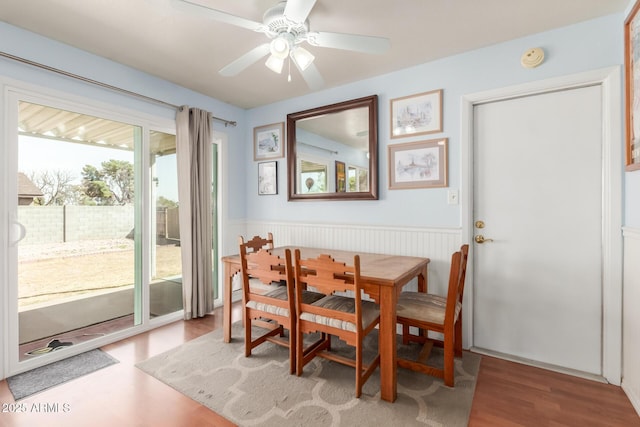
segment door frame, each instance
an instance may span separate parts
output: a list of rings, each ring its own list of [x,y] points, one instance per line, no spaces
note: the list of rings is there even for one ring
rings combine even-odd
[[[571,75],[548,79],[465,95],[461,97],[461,205],[462,237],[464,241],[473,242],[473,206],[474,125],[473,121],[475,105],[569,89],[590,86],[600,86],[602,97],[602,151],[603,159],[602,214],[603,218],[602,229],[602,271],[602,376],[610,383],[620,386],[622,371],[622,203],[622,179],[623,175],[622,138],[622,103],[621,66],[615,66]],[[463,322],[465,348],[473,348],[473,284],[464,295],[467,300],[467,307]],[[468,267],[468,280],[472,284],[474,280],[473,264]],[[471,258],[475,249],[472,243]]]

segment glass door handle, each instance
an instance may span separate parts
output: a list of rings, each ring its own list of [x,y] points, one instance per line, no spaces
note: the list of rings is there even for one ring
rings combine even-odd
[[[16,226],[17,227],[19,232],[16,240],[10,242],[10,245],[13,246],[17,245],[20,241],[24,239],[26,235],[26,230],[25,226],[16,220],[15,221],[14,219],[13,224],[14,230]],[[11,233],[11,237],[15,234]]]

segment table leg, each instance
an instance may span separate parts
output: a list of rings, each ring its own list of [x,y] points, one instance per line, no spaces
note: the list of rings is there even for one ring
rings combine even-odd
[[[381,315],[379,329],[380,372],[380,377],[381,399],[390,402],[394,402],[397,397],[397,370],[396,347],[396,310],[397,296],[395,288],[391,286],[380,286],[380,309]]]
[[[427,266],[425,265],[421,272],[418,275],[418,291],[423,293],[427,293],[428,292],[427,271]]]

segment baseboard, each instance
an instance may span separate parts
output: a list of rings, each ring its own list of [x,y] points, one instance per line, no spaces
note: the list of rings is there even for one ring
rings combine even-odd
[[[632,388],[627,385],[623,378],[622,382],[621,387],[623,391],[624,391],[631,403],[634,408],[640,417],[640,396],[635,395]]]
[[[476,353],[509,361],[563,374],[573,376],[598,382],[608,384],[609,382],[602,376],[559,366],[529,359],[489,350],[471,346],[470,351]]]

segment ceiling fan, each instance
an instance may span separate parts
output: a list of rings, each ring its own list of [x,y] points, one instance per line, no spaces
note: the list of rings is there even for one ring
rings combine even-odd
[[[258,46],[238,58],[221,69],[219,73],[224,76],[234,76],[269,54],[265,65],[274,72],[281,73],[286,59],[293,62],[310,88],[316,90],[324,85],[323,79],[313,62],[315,58],[308,50],[301,46],[305,42],[313,46],[332,48],[374,54],[384,53],[391,46],[388,38],[351,34],[310,31],[308,17],[317,0],[295,0],[281,1],[265,12],[261,23],[236,16],[207,6],[205,0],[181,0],[186,3],[205,10],[212,19],[265,34],[271,41]],[[287,80],[291,80],[290,70]]]

